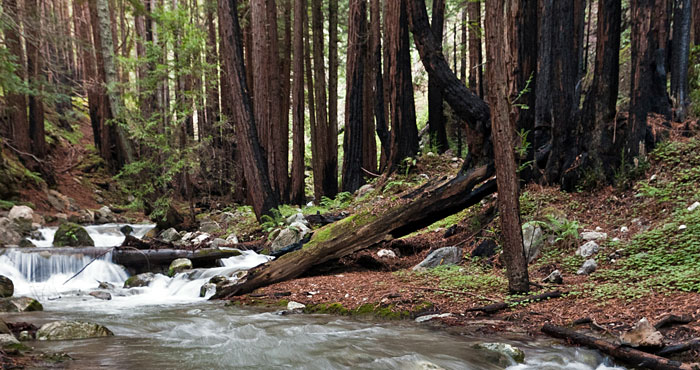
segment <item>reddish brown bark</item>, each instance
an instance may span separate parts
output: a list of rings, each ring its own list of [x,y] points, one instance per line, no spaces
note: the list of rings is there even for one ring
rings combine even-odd
[[[441,90],[438,83],[433,79],[429,78],[428,85],[428,112],[429,116],[428,120],[429,136],[429,140],[428,147],[440,154],[448,149],[448,144],[445,126],[446,125]],[[433,0],[432,19],[431,29],[433,34],[440,45],[442,44],[444,23],[445,4],[445,0]]]
[[[481,34],[481,0],[469,1],[467,6],[469,15],[469,78],[468,85],[475,93],[481,97],[484,95],[482,66],[483,60]]]
[[[25,0],[25,4],[26,14],[24,28],[26,33],[27,75],[30,85],[39,92],[43,91],[43,86],[45,78],[43,71],[43,63],[41,53],[41,18],[39,5],[36,0]],[[46,158],[47,150],[45,139],[44,116],[44,111],[43,100],[40,93],[30,95],[28,100],[29,112],[29,134],[31,138],[31,143],[32,153],[40,159]]]
[[[28,154],[31,150],[31,143],[27,113],[27,99],[25,95],[17,92],[12,92],[6,95],[9,113],[9,135],[15,148]],[[5,29],[5,38],[8,49],[15,58],[15,62],[17,67],[15,73],[20,80],[25,81],[25,74],[24,65],[25,60],[20,37],[20,30],[14,27],[9,27]],[[2,5],[4,13],[9,17],[16,20],[21,19],[18,9],[16,0],[5,0]]]
[[[294,28],[293,51],[293,84],[292,91],[293,103],[292,110],[293,124],[291,185],[290,192],[290,202],[294,204],[303,205],[305,200],[304,151],[304,125],[305,121],[304,86],[304,58],[305,54],[304,41],[304,33],[307,4],[306,0],[296,0],[294,4]]]

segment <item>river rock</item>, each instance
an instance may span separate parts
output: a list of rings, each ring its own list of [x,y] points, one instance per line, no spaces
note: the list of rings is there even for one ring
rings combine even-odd
[[[624,333],[619,337],[622,344],[634,347],[663,347],[663,335],[651,325],[646,318],[642,318],[635,326],[634,328],[629,331]]]
[[[30,341],[34,339],[28,330],[24,330],[19,333],[18,338],[21,341]]]
[[[199,231],[205,233],[209,233],[209,234],[221,231],[221,227],[220,226],[217,222],[213,221],[204,221],[200,223]]]
[[[99,291],[93,291],[88,294],[98,299],[105,300],[111,300],[112,298],[111,294],[109,292]]]
[[[306,307],[304,304],[297,302],[293,301],[289,301],[287,305],[287,310],[292,311],[298,310],[302,310]]]
[[[108,206],[104,206],[100,208],[95,212],[95,222],[99,224],[111,223],[116,222],[116,217],[112,211]]]
[[[63,247],[67,246],[78,247],[94,246],[94,241],[88,234],[85,228],[75,223],[65,223],[60,225],[54,236],[53,245],[57,247]]]
[[[172,277],[176,274],[183,271],[192,269],[193,265],[192,266],[192,261],[186,258],[179,258],[172,261],[169,267],[168,272],[168,276]]]
[[[182,238],[175,228],[169,228],[165,230],[158,236],[163,240],[169,242],[173,242],[178,240]]]
[[[440,318],[444,318],[452,316],[452,313],[443,313],[441,314],[432,314],[416,317],[415,322],[420,323],[429,321],[435,319]]]
[[[17,224],[22,233],[27,233],[31,231],[33,221],[34,217],[34,212],[31,208],[27,206],[15,205],[11,209],[7,217],[13,222]]]
[[[95,214],[93,211],[89,210],[80,210],[75,217],[76,217],[76,221],[70,221],[73,222],[83,224],[91,224],[95,223]]]
[[[290,226],[296,222],[299,222],[307,226],[308,226],[308,222],[302,212],[297,212],[297,213],[290,216],[286,218],[285,223]]]
[[[5,322],[0,317],[0,334],[12,334],[11,330],[9,328]]]
[[[588,275],[595,271],[597,268],[597,264],[595,260],[593,259],[589,259],[584,262],[582,266],[577,272],[578,275]]]
[[[452,246],[453,247],[444,247],[436,250],[431,253],[421,262],[417,265],[413,267],[413,271],[418,270],[432,268],[441,265],[450,265],[459,263],[462,259],[462,252],[461,248]]]
[[[24,312],[39,311],[43,311],[43,306],[36,300],[32,298],[28,297],[9,297],[5,298],[0,298],[0,312]]]
[[[298,221],[293,223],[288,227],[295,229],[297,229],[300,233],[302,238],[310,231],[309,227],[304,223]]]
[[[36,334],[36,338],[39,340],[64,340],[81,339],[99,337],[113,336],[114,335],[110,330],[103,326],[98,324],[86,322],[72,321],[57,321],[48,323],[39,328]]]
[[[599,246],[595,241],[591,240],[582,245],[577,249],[576,254],[576,255],[581,256],[585,258],[587,258],[595,254],[599,251]]]
[[[544,245],[545,238],[541,227],[534,223],[529,222],[522,225],[523,243],[526,255],[528,259],[528,263],[532,262],[540,253],[543,243]]]
[[[57,191],[53,190],[49,190],[47,195],[47,199],[50,205],[59,212],[63,212],[69,210],[70,206],[70,200],[64,195]]]
[[[4,217],[0,217],[0,246],[12,245],[16,245],[22,240],[22,235],[18,232],[16,224],[8,218]]]
[[[225,239],[227,243],[237,244],[239,242],[237,237],[235,233],[232,233]]]
[[[199,298],[200,297],[206,297],[207,295],[215,293],[217,288],[217,285],[212,283],[204,283],[200,288]]]
[[[209,246],[212,248],[217,248],[224,247],[229,244],[225,239],[217,238],[215,238],[215,239],[211,241]]]
[[[26,238],[24,238],[19,242],[18,246],[21,248],[29,248],[36,247],[33,243],[33,242]]]
[[[361,198],[365,196],[375,190],[375,188],[370,184],[366,184],[362,186],[356,191],[356,198]]]
[[[694,211],[700,207],[700,202],[696,202],[698,201],[695,202],[686,209],[690,212],[692,212]]]
[[[397,257],[395,253],[391,250],[387,249],[382,249],[377,252],[377,256],[380,258],[392,258],[392,259]]]
[[[509,366],[513,364],[512,362],[520,363],[524,363],[525,354],[521,349],[506,343],[478,343],[473,348],[485,350],[487,358],[493,362],[501,366]]]
[[[127,236],[132,234],[134,230],[132,226],[128,225],[125,225],[121,227],[120,226],[119,230],[123,235]]]
[[[14,285],[12,281],[12,280],[5,276],[1,275],[0,276],[0,298],[4,298],[12,296],[14,292]]]
[[[148,272],[129,277],[124,283],[123,287],[125,288],[144,287],[149,285],[155,278],[155,274],[151,273],[152,272]]]
[[[0,347],[4,348],[9,346],[21,344],[20,343],[12,334],[0,334]]]
[[[278,235],[274,239],[270,248],[271,252],[276,252],[292,244],[298,243],[303,237],[300,231],[290,227],[281,230]]]
[[[591,241],[604,240],[608,237],[607,233],[602,232],[598,231],[586,231],[588,232],[583,232],[581,235],[582,239],[586,241]]]
[[[543,280],[544,283],[558,284],[562,284],[563,282],[563,278],[561,272],[558,270],[554,270],[544,279]]]

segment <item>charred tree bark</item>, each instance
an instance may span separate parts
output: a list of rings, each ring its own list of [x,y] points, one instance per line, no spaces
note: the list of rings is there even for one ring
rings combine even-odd
[[[374,77],[373,82],[374,95],[375,99],[374,111],[374,115],[376,122],[376,131],[380,141],[382,158],[387,158],[390,151],[390,134],[388,128],[387,100],[385,100],[384,87],[384,82],[382,70],[382,36],[380,24],[381,24],[381,7],[380,0],[370,0],[370,50],[368,54],[369,58],[374,58],[374,62],[372,65],[374,68],[372,72]]]
[[[582,130],[585,136],[582,142],[582,151],[588,154],[587,164],[585,166],[609,181],[613,179],[613,169],[619,166],[619,153],[611,148],[615,147],[613,126],[616,114],[616,108],[619,85],[619,51],[621,39],[621,4],[619,0],[603,0],[598,5],[596,53],[592,86],[588,92],[585,100],[581,120]]]
[[[391,151],[389,157],[390,170],[395,171],[405,158],[414,156],[418,151],[418,132],[415,119],[415,108],[411,70],[409,36],[407,6],[406,1],[390,1],[385,6],[387,7],[386,16],[387,32],[389,41],[390,91],[391,109]]]
[[[636,0],[631,2],[631,87],[629,123],[625,135],[624,153],[627,160],[646,154],[647,114],[652,113],[659,113],[670,119],[670,106],[666,88],[666,52],[664,48],[666,43],[665,16],[659,16],[660,10],[666,9],[665,0]]]
[[[514,129],[511,119],[510,108],[508,100],[509,72],[506,67],[507,59],[505,51],[507,43],[504,32],[506,20],[504,16],[505,8],[504,0],[496,0],[490,2],[486,9],[486,19],[485,26],[487,46],[487,79],[492,84],[489,88],[488,101],[492,104],[491,117],[498,191],[498,199],[503,245],[503,253],[508,281],[509,291],[513,293],[524,293],[529,291],[529,280],[520,219],[519,196],[519,180],[513,148],[514,139],[513,135]]]
[[[458,116],[466,122],[470,133],[467,137],[469,145],[469,154],[465,163],[465,169],[489,161],[493,158],[493,154],[490,136],[491,132],[489,110],[488,105],[465,86],[451,70],[440,50],[428,23],[428,18],[424,0],[409,0],[410,27],[423,64],[429,75],[437,81],[443,90],[443,96]]]
[[[342,176],[342,191],[354,193],[363,183],[362,161],[363,157],[363,134],[364,104],[364,86],[365,80],[364,61],[367,53],[366,36],[367,25],[366,20],[366,0],[350,0],[349,15],[347,66],[347,89],[345,114],[346,118],[344,141],[344,152]]]
[[[691,18],[691,0],[675,0],[674,16],[673,27],[671,71],[671,94],[674,105],[674,119],[679,122],[683,122],[687,115],[687,110],[689,102],[688,95],[688,73],[690,48]]]
[[[304,59],[305,53],[303,33],[305,26],[305,19],[307,12],[307,4],[306,0],[295,0],[294,5],[294,26],[293,49],[293,78],[292,95],[293,99],[292,114],[293,119],[292,140],[292,160],[290,198],[291,203],[299,205],[303,205],[305,200],[304,148],[305,150],[304,138],[305,106],[304,101],[305,97],[304,90]]]
[[[429,141],[428,146],[432,149],[436,150],[439,155],[449,148],[445,126],[445,118],[443,104],[443,100],[440,87],[434,79],[429,78],[428,87]],[[442,51],[442,45],[444,24],[445,0],[433,0],[432,19],[431,30]]]
[[[267,169],[260,144],[247,86],[244,66],[242,44],[242,37],[238,21],[237,0],[218,0],[219,18],[223,48],[221,55],[225,67],[228,88],[224,97],[231,107],[238,131],[242,162],[246,181],[249,189],[250,199],[258,220],[271,209],[279,205],[277,194],[273,191],[269,181]]]
[[[423,192],[414,196],[408,203],[391,209],[379,216],[368,212],[349,217],[329,225],[317,231],[308,243],[299,250],[284,255],[268,264],[249,271],[247,280],[217,292],[213,298],[224,298],[248,293],[260,287],[298,277],[312,267],[369,247],[388,237],[399,237],[419,229],[460,210],[475,204],[488,195],[495,191],[495,181],[492,180],[475,189],[483,181],[493,175],[493,167],[484,166],[475,169],[467,175],[461,175],[456,178],[444,181],[425,188]]]

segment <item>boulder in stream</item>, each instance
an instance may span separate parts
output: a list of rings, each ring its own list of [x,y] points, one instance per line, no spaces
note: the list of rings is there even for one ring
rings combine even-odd
[[[479,343],[474,346],[474,348],[484,350],[485,357],[489,360],[500,366],[506,367],[514,364],[512,363],[524,363],[525,353],[521,349],[506,343]]]
[[[107,328],[101,325],[87,322],[71,321],[56,321],[43,325],[37,332],[35,337],[39,340],[64,340],[81,339],[99,337],[113,336],[114,334]]]
[[[129,277],[124,283],[123,287],[125,288],[144,287],[149,285],[155,278],[155,274],[151,273],[152,272],[148,272]]]
[[[5,276],[1,275],[0,276],[0,298],[10,297],[13,295],[14,291],[14,285],[12,281],[12,280]]]
[[[116,217],[110,208],[106,206],[103,206],[95,212],[95,222],[99,224],[111,223],[116,222]]]
[[[112,298],[111,294],[109,292],[101,291],[93,291],[89,293],[89,295],[98,299],[105,300],[111,300]]]
[[[168,276],[172,277],[176,274],[183,271],[192,269],[193,265],[191,260],[186,258],[179,258],[172,261],[169,267],[168,272]]]
[[[289,228],[282,229],[274,239],[270,247],[271,252],[276,252],[290,245],[297,243],[302,240],[303,236],[304,236],[300,230],[291,227],[287,227]]]
[[[67,246],[78,247],[94,246],[94,242],[87,232],[86,229],[79,225],[74,223],[65,223],[60,225],[54,236],[53,245],[57,247],[63,247]]]
[[[12,334],[11,330],[9,328],[5,322],[0,318],[0,334]]]
[[[27,232],[31,231],[31,226],[33,222],[34,216],[34,212],[31,208],[27,206],[16,205],[11,208],[7,217],[16,224],[23,232]]]
[[[9,347],[14,345],[18,345],[21,343],[11,334],[0,334],[0,347],[3,348]]]
[[[173,228],[169,228],[165,230],[158,236],[163,240],[169,242],[173,242],[179,240],[181,237],[177,230]]]
[[[6,298],[0,298],[0,312],[20,312],[39,311],[43,311],[43,306],[36,300],[32,298],[28,297],[10,297]]]
[[[0,246],[12,245],[16,245],[22,240],[22,236],[17,229],[17,225],[8,218],[4,217],[0,217]]]

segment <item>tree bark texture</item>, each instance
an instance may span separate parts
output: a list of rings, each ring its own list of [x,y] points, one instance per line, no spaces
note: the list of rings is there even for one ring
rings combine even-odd
[[[619,51],[621,39],[621,4],[619,0],[603,0],[598,5],[598,13],[596,39],[596,52],[594,68],[593,81],[585,100],[581,120],[582,131],[585,135],[582,141],[582,151],[589,154],[586,167],[598,172],[608,180],[612,180],[615,168],[619,166],[619,150],[613,150],[616,138],[614,129],[619,82]]]
[[[412,157],[418,152],[418,132],[416,124],[415,107],[411,69],[407,5],[407,1],[388,1],[385,6],[387,7],[386,18],[387,27],[385,31],[388,35],[389,43],[389,49],[391,117],[391,149],[389,160],[391,170],[396,170],[405,158]],[[435,42],[434,46],[440,45]]]
[[[316,151],[312,153],[314,177],[314,190],[316,201],[320,201],[323,195],[332,198],[336,195],[338,190],[337,173],[337,128],[331,127],[327,112],[325,65],[324,60],[324,33],[322,7],[323,0],[312,0],[313,61],[314,70],[315,106],[316,110],[315,127],[311,140],[317,142],[311,147],[315,147]]]
[[[624,151],[626,160],[630,160],[635,157],[646,154],[647,114],[652,113],[659,113],[670,119],[670,105],[666,89],[666,52],[664,48],[665,42],[665,16],[660,16],[660,9],[666,9],[665,0],[633,0],[631,4],[631,88],[629,121],[626,129]]]
[[[514,126],[511,121],[510,106],[508,99],[509,73],[507,66],[505,30],[505,0],[492,0],[486,8],[486,19],[485,24],[487,55],[487,78],[491,85],[488,90],[488,100],[491,105],[491,117],[498,191],[498,201],[501,226],[501,236],[503,244],[503,254],[510,293],[523,293],[529,291],[529,280],[520,219],[519,196],[519,178],[515,160],[513,145],[514,141]]]
[[[338,152],[338,72],[339,65],[338,58],[338,0],[328,0],[328,28],[329,42],[328,49],[329,53],[328,60],[328,141],[329,158],[333,158],[333,168],[329,170],[333,173],[326,176],[333,176],[335,187],[337,193],[337,174]],[[335,192],[331,195],[335,196]]]
[[[673,100],[674,112],[674,117],[676,121],[683,122],[687,115],[687,110],[689,102],[688,95],[688,73],[690,48],[691,18],[691,7],[692,5],[690,0],[675,0],[673,27],[671,71],[671,95]]]
[[[9,111],[9,130],[8,134],[12,141],[12,145],[19,150],[26,153],[31,153],[31,142],[27,112],[27,99],[24,94],[16,92],[9,92],[6,97]],[[17,67],[15,73],[21,81],[25,81],[25,59],[20,36],[20,24],[17,22],[5,28],[5,42],[10,53],[14,56]],[[2,2],[4,15],[11,19],[18,21],[21,17],[17,4],[17,0],[5,0]]]
[[[381,5],[380,0],[370,0],[370,50],[368,54],[369,58],[374,58],[373,68],[373,74],[374,78],[373,82],[374,96],[374,113],[376,124],[376,130],[381,146],[381,158],[387,158],[390,151],[390,135],[388,127],[388,118],[387,101],[385,97],[384,79],[382,70],[382,34],[380,25],[382,21],[381,16]]]
[[[305,204],[305,172],[304,153],[305,149],[304,138],[305,109],[304,74],[304,61],[305,53],[303,31],[306,25],[305,18],[307,15],[307,4],[306,0],[295,0],[294,7],[293,65],[292,108],[293,127],[292,132],[292,160],[291,177],[290,202],[294,204],[301,205]]]
[[[363,121],[365,117],[364,112],[364,103],[365,61],[367,50],[366,38],[367,34],[366,7],[366,0],[350,0],[349,15],[347,66],[347,85],[345,119],[344,152],[341,190],[347,192],[355,192],[363,183],[362,161],[363,157]]]
[[[440,155],[449,148],[445,127],[446,123],[440,86],[434,79],[429,78],[428,83],[428,103],[429,147]],[[441,51],[442,49],[445,9],[445,0],[433,0],[432,11],[432,21],[431,26],[432,32]]]
[[[262,149],[259,141],[255,119],[251,107],[250,97],[247,87],[243,56],[242,37],[238,21],[237,0],[218,0],[219,18],[223,48],[221,56],[226,71],[227,87],[224,98],[231,107],[238,134],[244,173],[249,190],[250,198],[255,213],[258,220],[271,209],[279,205],[277,194],[272,190]]]
[[[483,76],[483,70],[482,68],[483,60],[481,32],[482,32],[481,23],[481,0],[469,1],[467,5],[469,17],[469,78],[468,85],[470,89],[480,97],[484,97]]]
[[[41,52],[41,41],[42,37],[41,24],[41,16],[40,3],[36,0],[25,0],[24,4],[26,12],[24,28],[26,34],[27,78],[30,85],[39,92],[43,91],[43,86],[45,78],[43,71],[43,62]],[[29,95],[28,99],[29,117],[29,133],[31,140],[31,152],[40,159],[44,159],[47,153],[47,148],[45,140],[44,111],[43,100],[40,93]]]

